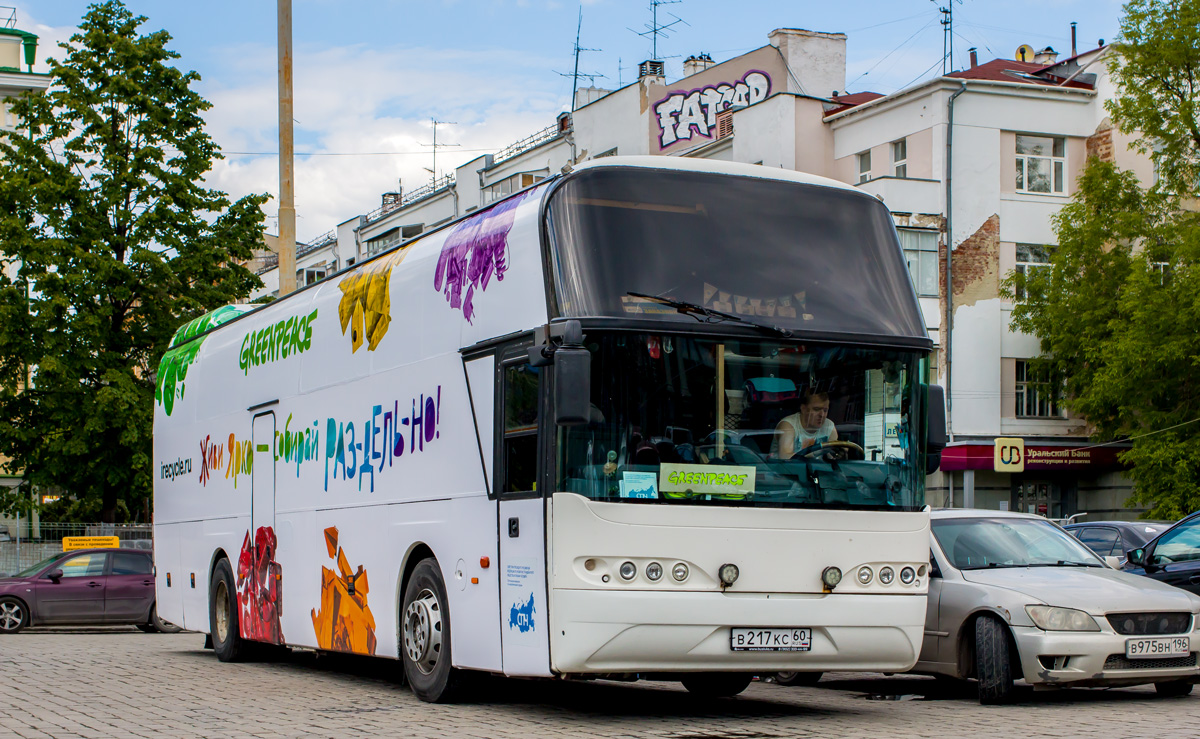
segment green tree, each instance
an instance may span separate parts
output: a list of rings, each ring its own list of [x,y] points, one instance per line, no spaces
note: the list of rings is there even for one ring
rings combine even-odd
[[[1120,36],[1107,62],[1118,93],[1105,104],[1119,130],[1136,137],[1132,147],[1154,160],[1157,181],[1146,184],[1109,162],[1088,161],[1073,199],[1053,220],[1058,242],[1049,269],[1006,279],[1008,296],[1024,294],[1014,307],[1012,327],[1040,338],[1042,371],[1063,381],[1066,407],[1089,421],[1096,441],[1130,439],[1133,447],[1122,455],[1136,486],[1130,503],[1147,505],[1150,517],[1177,517],[1200,508],[1200,300],[1200,219],[1195,209],[1200,158],[1200,0],[1132,0],[1125,7]]]
[[[134,16],[117,0],[90,5],[77,34],[61,46],[66,56],[49,62],[53,81],[48,93],[27,95],[12,104],[19,132],[0,141],[0,258],[16,276],[0,275],[0,453],[10,456],[9,470],[22,472],[32,484],[62,492],[78,510],[96,511],[104,522],[142,509],[153,488],[152,429],[156,367],[174,331],[187,319],[247,295],[260,281],[234,260],[247,258],[261,240],[264,196],[254,194],[232,203],[225,193],[203,187],[203,179],[220,152],[205,131],[202,115],[211,105],[190,88],[200,76],[175,68],[167,32],[139,33],[146,18]],[[22,503],[0,498],[0,508],[12,510]]]

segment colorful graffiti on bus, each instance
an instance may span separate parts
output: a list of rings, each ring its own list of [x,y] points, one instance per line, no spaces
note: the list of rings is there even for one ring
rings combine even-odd
[[[337,284],[343,294],[338,307],[340,325],[343,335],[350,331],[352,353],[356,353],[366,340],[368,351],[374,351],[387,332],[391,321],[390,282],[392,268],[403,260],[408,250],[399,249],[375,260],[349,274]]]
[[[467,322],[472,324],[475,313],[474,300],[475,291],[484,292],[493,276],[501,282],[507,269],[507,238],[514,221],[516,209],[535,189],[514,196],[485,211],[462,222],[451,231],[442,248],[434,275],[434,290],[442,291],[453,309],[461,309]]]
[[[382,404],[372,406],[370,414],[358,427],[355,422],[328,418],[326,423],[325,464],[325,490],[329,489],[329,479],[353,480],[357,475],[359,491],[363,489],[363,478],[369,478],[369,493],[375,491],[375,474],[389,468],[406,453],[410,455],[424,451],[426,445],[439,438],[441,386],[437,385],[435,394],[412,397],[407,407],[395,400],[390,408]]]
[[[324,530],[325,543],[329,557],[336,561],[337,573],[322,565],[321,572],[321,601],[319,610],[313,608],[311,615],[319,649],[370,655],[375,654],[377,644],[375,619],[368,605],[369,586],[367,572],[361,564],[356,571],[352,570],[343,549],[339,544],[338,528],[330,527]]]
[[[272,527],[259,527],[255,533],[253,545],[248,530],[239,556],[237,571],[237,593],[238,597],[240,634],[245,639],[273,644],[284,644],[280,620],[280,613],[282,585],[282,567],[275,559],[278,541]]]
[[[250,310],[252,306],[228,305],[201,316],[181,326],[171,339],[168,350],[161,360],[156,377],[155,400],[169,417],[172,413],[176,400],[182,400],[185,393],[185,382],[189,367],[195,362],[204,341],[202,334],[233,319]]]

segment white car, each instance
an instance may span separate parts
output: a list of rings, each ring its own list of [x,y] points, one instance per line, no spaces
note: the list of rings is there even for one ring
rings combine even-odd
[[[1153,683],[1160,696],[1186,696],[1200,676],[1197,660],[1200,597],[1153,580],[1114,569],[1060,527],[1039,516],[984,510],[945,509],[932,512],[931,567],[924,643],[914,672],[978,680],[980,703],[1001,703],[1011,699],[1018,678],[1035,688],[1122,686]]]

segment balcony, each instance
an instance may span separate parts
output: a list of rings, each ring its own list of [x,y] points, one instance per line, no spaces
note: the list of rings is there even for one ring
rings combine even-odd
[[[943,185],[939,180],[907,178],[884,176],[856,185],[862,190],[880,198],[891,212],[932,214],[942,212]]]

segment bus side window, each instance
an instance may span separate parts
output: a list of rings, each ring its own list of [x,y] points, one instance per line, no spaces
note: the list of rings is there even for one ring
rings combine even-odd
[[[540,368],[533,367],[526,363],[505,366],[503,383],[504,421],[503,441],[504,482],[501,488],[501,493],[531,492],[536,490],[538,410]]]

